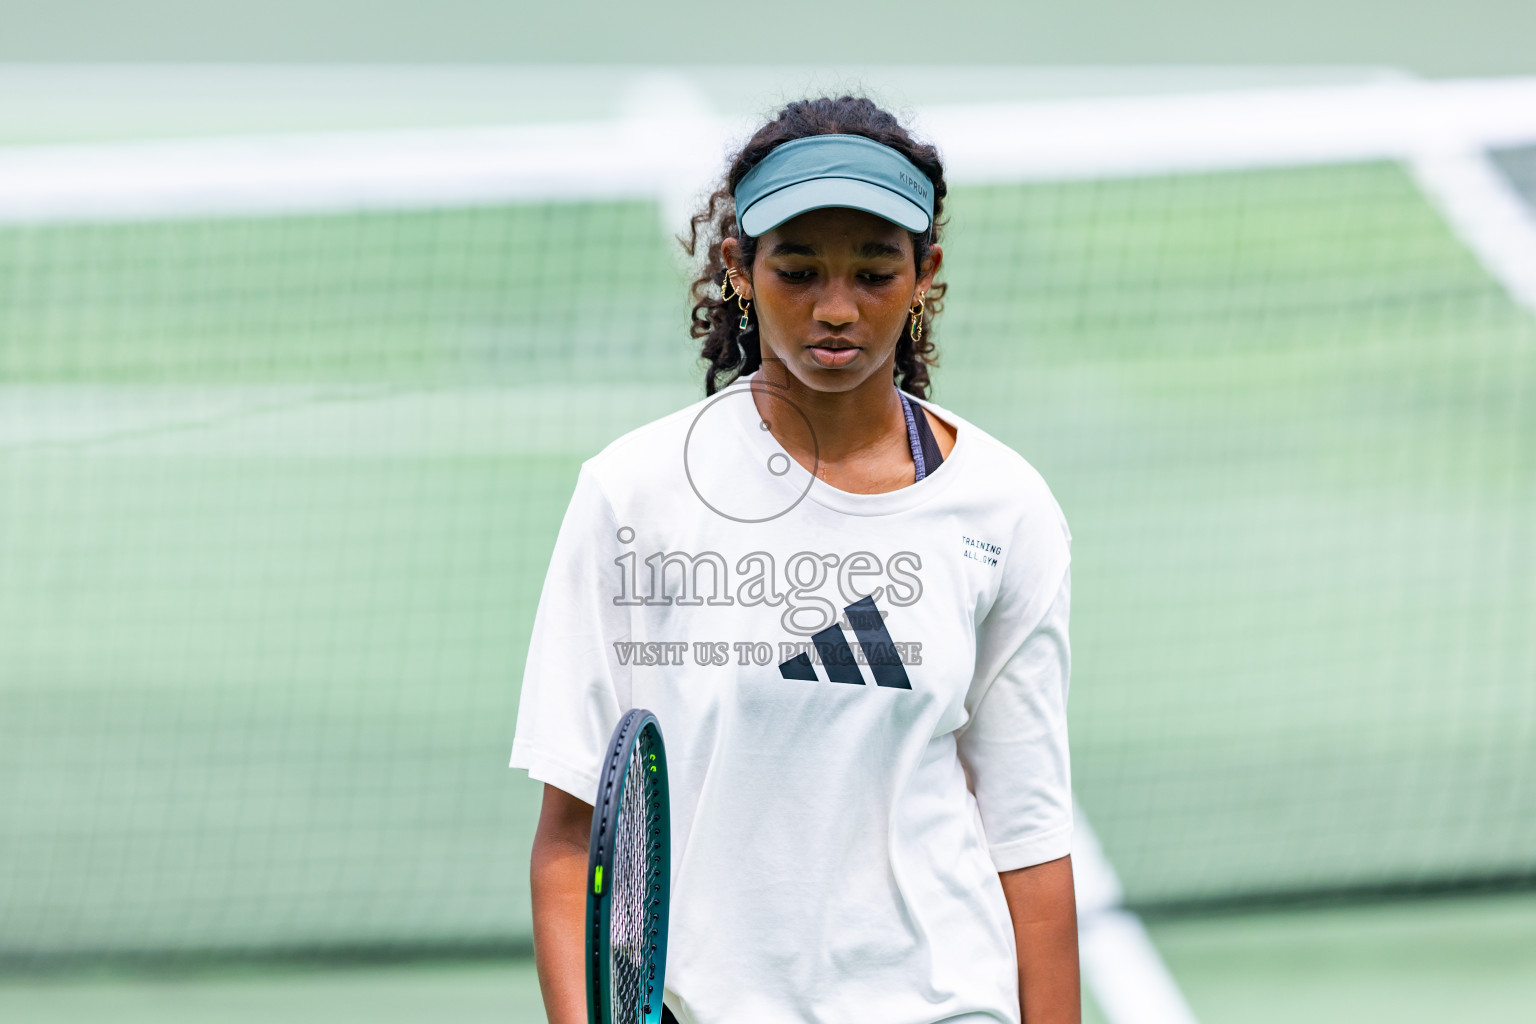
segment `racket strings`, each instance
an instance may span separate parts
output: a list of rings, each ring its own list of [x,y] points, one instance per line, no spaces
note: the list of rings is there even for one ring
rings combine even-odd
[[[614,873],[610,925],[610,997],[615,1021],[632,1022],[651,1015],[658,994],[655,990],[657,941],[659,937],[659,917],[664,880],[660,878],[662,836],[659,780],[648,770],[646,743],[636,743],[627,766],[624,790],[614,829]]]

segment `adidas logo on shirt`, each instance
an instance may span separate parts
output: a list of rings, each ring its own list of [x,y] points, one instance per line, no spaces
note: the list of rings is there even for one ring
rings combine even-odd
[[[867,596],[844,608],[846,620],[853,629],[877,685],[910,690],[911,685],[895,644],[885,626],[882,614],[872,599]],[[864,680],[841,625],[835,622],[810,638],[830,682],[864,685]],[[819,681],[815,667],[806,651],[778,665],[784,679]]]

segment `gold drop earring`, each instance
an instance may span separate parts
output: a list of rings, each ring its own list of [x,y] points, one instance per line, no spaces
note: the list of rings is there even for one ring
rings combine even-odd
[[[909,327],[909,334],[914,343],[920,342],[923,334],[923,322],[925,297],[924,293],[918,293],[916,307],[910,310],[911,319]]]
[[[733,285],[734,277],[737,271],[733,270],[727,270],[726,277],[721,286],[722,296],[722,304],[734,295],[741,311],[741,317],[738,323],[738,330],[744,332],[749,329],[749,314],[751,300],[745,299]]]

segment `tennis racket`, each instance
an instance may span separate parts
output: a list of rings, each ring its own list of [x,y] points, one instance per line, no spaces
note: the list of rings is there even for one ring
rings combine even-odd
[[[602,763],[589,846],[589,882],[586,904],[586,973],[588,1024],[658,1024],[662,1019],[670,873],[670,822],[666,758],[657,717],[643,708],[628,711],[617,725]]]

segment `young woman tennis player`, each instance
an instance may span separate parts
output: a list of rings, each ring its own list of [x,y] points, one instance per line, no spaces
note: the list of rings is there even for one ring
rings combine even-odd
[[[945,182],[940,157],[869,100],[848,97],[791,103],[732,159],[725,185],[694,220],[688,250],[705,249],[693,320],[708,365],[705,400],[623,436],[583,465],[554,552],[535,621],[511,762],[547,784],[531,862],[535,951],[551,1024],[584,1023],[582,925],[590,818],[602,752],[622,711],[649,707],[660,720],[671,768],[673,879],[665,1006],[683,1024],[1073,1023],[1080,1019],[1067,735],[1069,530],[1046,484],[1023,458],[960,416],[927,400]]]

